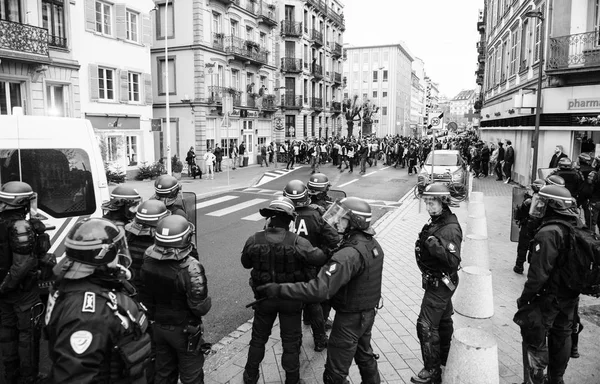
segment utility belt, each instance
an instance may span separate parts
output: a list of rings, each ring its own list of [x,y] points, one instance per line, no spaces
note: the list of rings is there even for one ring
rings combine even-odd
[[[200,353],[208,356],[211,352],[212,343],[206,343],[203,338],[204,331],[203,322],[191,321],[184,325],[171,325],[156,323],[154,325],[164,329],[174,331],[178,329],[181,329],[183,333],[187,335],[186,352],[198,355]]]
[[[458,279],[457,272],[450,275],[445,273],[441,273],[441,275],[436,275],[429,273],[422,273],[422,288],[426,290],[427,289],[433,287],[437,288],[442,286],[446,286],[450,291],[454,291],[456,288],[456,284]]]

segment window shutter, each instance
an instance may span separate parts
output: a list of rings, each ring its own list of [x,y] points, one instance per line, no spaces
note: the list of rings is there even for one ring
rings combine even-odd
[[[124,70],[120,70],[119,72],[120,86],[120,102],[125,103],[129,102],[128,87],[128,71]]]
[[[152,104],[153,102],[152,85],[152,75],[149,73],[145,73],[141,76],[143,77],[144,89],[144,100],[146,104]]]
[[[126,33],[126,5],[118,2],[115,6],[116,12],[116,35],[118,39],[125,40],[127,36]]]
[[[142,34],[143,36],[142,43],[147,46],[151,47],[152,45],[152,28],[151,19],[149,15],[147,14],[143,14],[145,15],[141,15],[142,19],[143,26],[142,27]]]
[[[91,31],[96,31],[95,14],[95,0],[85,0],[85,26],[86,30]]]
[[[99,98],[99,86],[98,69],[98,65],[92,64],[88,64],[89,78],[89,83],[90,81],[89,87],[90,101],[97,101]]]

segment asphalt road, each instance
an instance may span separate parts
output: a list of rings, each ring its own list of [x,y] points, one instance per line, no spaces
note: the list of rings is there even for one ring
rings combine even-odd
[[[206,199],[198,200],[197,221],[198,244],[201,261],[206,268],[210,294],[212,298],[213,307],[204,320],[207,341],[216,342],[253,316],[252,309],[246,309],[245,305],[253,300],[253,295],[248,285],[249,271],[242,268],[240,262],[240,253],[244,243],[249,236],[262,229],[264,221],[258,214],[258,209],[267,206],[272,199],[280,195],[288,180],[299,179],[307,183],[311,173],[310,168],[304,167],[276,179],[255,187],[243,188],[232,192],[219,194]],[[359,175],[356,171],[351,174],[347,172],[340,173],[338,169],[329,164],[321,167],[320,171],[329,176],[333,189],[342,189],[350,196],[356,196],[366,199],[371,203],[374,215],[373,223],[390,210],[397,209],[399,200],[414,186],[416,176],[407,176],[407,170],[382,167],[367,168],[366,175]]]

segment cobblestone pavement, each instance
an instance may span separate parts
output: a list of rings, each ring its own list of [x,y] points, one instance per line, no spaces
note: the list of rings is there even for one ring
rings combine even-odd
[[[415,264],[413,248],[418,232],[428,219],[426,210],[408,194],[401,208],[390,213],[377,223],[377,237],[385,252],[385,265],[382,291],[384,306],[378,313],[373,331],[373,349],[380,355],[379,366],[383,381],[387,383],[409,383],[411,376],[422,368],[420,349],[416,335],[415,326],[423,292],[420,286],[420,274]],[[453,316],[456,329],[467,327],[479,327],[495,335],[498,346],[500,384],[522,383],[521,339],[518,327],[511,321],[516,308],[516,299],[520,294],[526,275],[517,275],[512,270],[516,254],[516,243],[509,242],[511,199],[512,185],[507,185],[488,177],[473,181],[473,191],[483,191],[487,217],[490,258],[490,266],[493,275],[494,315],[491,319],[475,320],[457,314]],[[207,383],[242,383],[242,374],[247,355],[251,324],[250,320],[214,346],[216,353],[207,359],[205,369]],[[570,361],[565,379],[566,383],[597,384],[600,380],[600,365],[597,358],[600,354],[600,346],[597,340],[600,330],[598,326],[584,319],[585,329],[581,335],[580,346],[581,357]],[[301,377],[305,383],[322,382],[326,352],[314,352],[310,327],[304,325],[301,358]],[[285,375],[280,364],[282,350],[277,324],[267,345],[267,352],[261,368],[260,383],[284,383]],[[458,216],[466,236],[467,205],[463,202],[460,207],[452,209]],[[357,367],[353,364],[349,378],[352,383],[361,383]],[[582,301],[582,307],[597,304],[597,300],[585,297]]]

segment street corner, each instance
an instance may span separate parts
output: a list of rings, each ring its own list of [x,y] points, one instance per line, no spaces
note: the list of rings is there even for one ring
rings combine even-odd
[[[252,185],[252,187],[258,187],[280,178],[289,174],[299,169],[303,168],[303,166],[296,166],[291,169],[280,167],[282,168],[277,168],[269,169],[265,170],[263,174],[259,176],[258,181],[255,181]]]

